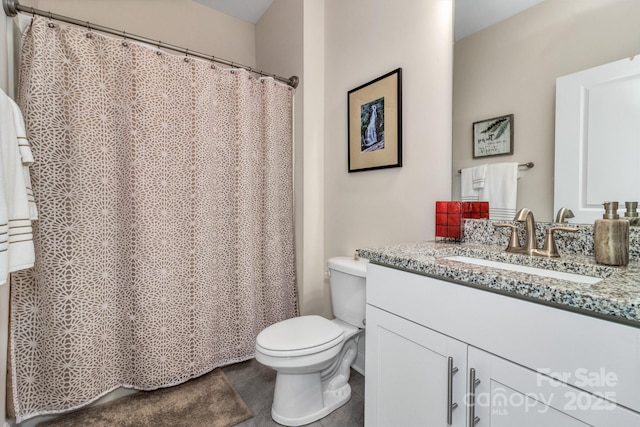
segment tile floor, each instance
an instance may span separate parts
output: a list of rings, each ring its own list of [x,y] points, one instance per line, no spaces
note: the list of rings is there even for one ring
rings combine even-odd
[[[237,425],[237,427],[276,427],[280,425],[273,421],[270,414],[276,375],[275,371],[258,363],[255,359],[221,368],[227,377],[244,400],[254,413],[254,417]],[[353,427],[364,426],[364,376],[352,369],[349,383],[352,389],[352,396],[349,402],[326,417],[309,425],[313,427]]]

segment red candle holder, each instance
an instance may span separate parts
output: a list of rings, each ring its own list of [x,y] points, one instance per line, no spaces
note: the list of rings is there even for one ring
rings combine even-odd
[[[449,201],[436,201],[436,240],[451,241],[461,241],[463,235],[464,223],[464,219],[489,219],[489,202],[471,202]]]

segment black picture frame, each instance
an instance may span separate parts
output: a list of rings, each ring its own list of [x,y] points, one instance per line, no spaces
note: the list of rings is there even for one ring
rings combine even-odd
[[[402,167],[402,69],[398,68],[348,92],[348,173],[398,167]]]
[[[506,115],[480,121],[474,122],[472,126],[472,150],[473,158],[477,158],[504,155],[512,155],[514,152],[514,114]]]

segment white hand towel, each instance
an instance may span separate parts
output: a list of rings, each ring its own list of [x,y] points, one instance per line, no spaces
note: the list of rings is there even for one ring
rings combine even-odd
[[[478,166],[472,168],[472,180],[473,188],[477,190],[483,188],[485,184],[486,177],[486,173],[487,165],[486,164]]]
[[[461,170],[461,200],[466,202],[471,201],[479,201],[479,192],[474,188],[473,183],[473,177],[472,168],[465,168]]]
[[[513,220],[516,212],[517,194],[518,162],[487,164],[484,187],[480,191],[480,200],[489,202],[489,215],[491,220]]]
[[[16,128],[16,134],[24,178],[24,183],[26,188],[29,206],[29,220],[38,220],[37,206],[36,206],[31,183],[29,167],[34,163],[34,160],[29,141],[28,141],[22,113],[18,105],[13,100],[9,98],[13,108],[15,128]]]
[[[24,127],[21,114],[15,114],[15,103],[0,89],[0,285],[6,283],[8,273],[33,266],[35,257],[32,235],[31,218],[36,215],[35,206],[31,206],[29,191],[30,183],[25,177],[23,158],[19,144],[26,139],[23,131]],[[25,155],[25,159],[29,163],[30,150]]]

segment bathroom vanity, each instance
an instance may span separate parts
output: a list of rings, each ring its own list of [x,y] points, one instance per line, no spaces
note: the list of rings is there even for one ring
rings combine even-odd
[[[640,264],[636,261],[623,269],[596,265],[589,256],[576,255],[555,259],[503,253],[503,247],[472,243],[454,244],[426,242],[360,250],[360,255],[370,260],[367,273],[366,383],[365,426],[519,426],[640,426]],[[559,277],[543,277],[536,268],[560,273]],[[522,271],[511,271],[509,265],[531,267]]]

